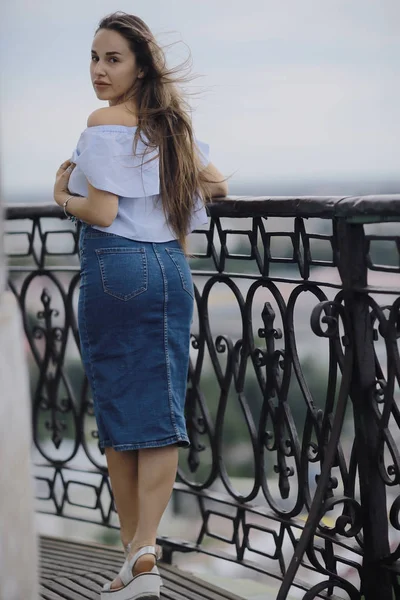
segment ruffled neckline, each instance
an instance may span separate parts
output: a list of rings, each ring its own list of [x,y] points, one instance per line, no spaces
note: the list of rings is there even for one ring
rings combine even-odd
[[[99,131],[114,131],[118,132],[128,130],[134,130],[138,128],[138,126],[132,126],[118,125],[114,124],[116,125],[99,125],[88,127],[82,132],[88,132],[92,130]]]

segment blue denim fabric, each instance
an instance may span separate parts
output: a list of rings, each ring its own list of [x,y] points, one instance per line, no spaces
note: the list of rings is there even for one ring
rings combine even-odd
[[[190,329],[193,313],[193,286],[190,268],[178,241],[159,243],[135,241],[114,234],[103,232],[83,224],[80,235],[81,280],[78,310],[78,322],[83,364],[91,387],[101,448],[110,446],[119,451],[175,444],[189,446],[185,423],[184,410],[189,357]]]

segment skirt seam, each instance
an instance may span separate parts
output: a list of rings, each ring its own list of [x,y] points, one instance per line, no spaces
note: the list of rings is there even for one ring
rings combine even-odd
[[[83,293],[83,311],[85,335],[88,349],[90,370],[91,374],[91,378],[93,383],[90,387],[92,388],[93,402],[97,404],[97,394],[96,389],[95,376],[93,368],[92,353],[91,346],[87,329],[87,323],[86,312],[87,314],[86,305],[86,299],[87,294],[85,292],[83,287],[80,293]],[[86,261],[84,253],[84,242],[83,240],[82,249],[82,257],[84,263]],[[104,429],[104,424],[102,421],[102,425]],[[97,426],[98,430],[100,429],[98,424]]]
[[[153,245],[153,249],[161,270],[164,287],[164,312],[163,316],[164,334],[164,346],[166,366],[167,375],[168,397],[170,412],[170,416],[172,425],[176,436],[180,437],[176,422],[172,401],[171,378],[168,345],[168,284],[163,263],[160,258],[159,254],[154,244]]]

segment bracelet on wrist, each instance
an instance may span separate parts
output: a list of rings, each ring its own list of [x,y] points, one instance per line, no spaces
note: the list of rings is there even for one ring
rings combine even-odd
[[[73,222],[77,222],[77,218],[67,212],[67,206],[70,199],[74,197],[74,195],[69,195],[63,203],[62,206],[66,217]]]

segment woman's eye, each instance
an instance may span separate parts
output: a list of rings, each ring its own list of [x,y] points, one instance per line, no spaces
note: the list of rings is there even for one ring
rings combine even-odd
[[[94,56],[92,56],[91,59],[93,62],[97,62],[99,60],[98,57]],[[118,62],[118,59],[114,58],[116,57],[111,57],[110,59],[110,63],[112,61]]]

